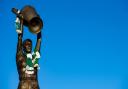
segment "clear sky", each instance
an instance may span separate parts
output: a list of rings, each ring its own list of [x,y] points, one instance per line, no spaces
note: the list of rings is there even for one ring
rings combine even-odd
[[[38,74],[39,78],[39,84],[41,89],[128,89],[128,0],[0,0],[0,18],[1,22],[0,27],[1,27],[0,32],[0,38],[1,42],[0,46],[1,48],[0,55],[1,59],[0,64],[0,89],[17,89],[18,83],[18,76],[15,59],[17,39],[17,35],[14,24],[15,19],[15,15],[11,12],[11,8],[15,7],[19,9],[26,5],[31,5],[35,7],[37,11],[40,15],[44,22],[44,27],[42,31],[43,35],[43,40],[41,50],[40,69]],[[36,41],[36,35],[30,33],[25,26],[24,32],[25,31],[23,39],[30,38],[33,40],[33,48]]]

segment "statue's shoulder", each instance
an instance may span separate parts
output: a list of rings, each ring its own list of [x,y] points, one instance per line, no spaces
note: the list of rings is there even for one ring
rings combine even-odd
[[[22,53],[23,54],[17,54],[16,57],[16,61],[25,61],[26,56]]]

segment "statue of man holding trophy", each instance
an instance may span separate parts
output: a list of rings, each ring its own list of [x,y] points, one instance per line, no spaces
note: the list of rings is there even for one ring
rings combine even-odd
[[[18,34],[18,41],[17,45],[16,60],[17,68],[19,76],[19,82],[20,80],[18,87],[18,89],[41,89],[39,88],[38,79],[38,75],[37,75],[39,67],[38,61],[40,57],[40,53],[41,39],[41,30],[43,26],[43,22],[39,15],[38,15],[36,11],[33,7],[28,5],[29,6],[25,6],[23,9],[19,10],[14,8],[12,8],[12,12],[16,14],[16,18],[15,23],[16,27],[16,31]],[[35,34],[37,34],[37,40],[35,48],[33,52],[32,51],[32,41],[31,39],[27,39],[22,42],[23,32],[24,32],[23,30],[23,26],[27,26],[29,29],[29,31]]]

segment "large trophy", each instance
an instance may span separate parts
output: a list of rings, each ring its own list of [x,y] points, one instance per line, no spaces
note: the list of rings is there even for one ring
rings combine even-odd
[[[37,13],[35,9],[31,6],[26,6],[22,9],[21,10],[19,14],[18,9],[12,8],[12,12],[14,12],[19,18],[23,19],[23,25],[28,26],[28,27],[30,31],[31,32],[36,34],[40,32],[41,28],[43,27],[43,23],[41,18],[40,17]]]
[[[34,8],[34,7],[28,5],[28,6],[23,7],[21,10],[15,9],[17,8],[12,8],[12,12],[16,15],[15,26],[16,24],[16,31],[18,34],[18,41],[17,45],[16,60],[17,68],[19,76],[19,81],[20,81],[17,89],[41,89],[39,88],[38,79],[38,75],[37,73],[40,68],[38,61],[40,57],[40,53],[41,39],[41,30],[43,26],[43,22],[39,15],[37,13],[35,9]],[[36,45],[34,49],[34,51],[32,51],[32,41],[31,39],[27,39],[22,42],[23,32],[24,32],[23,30],[23,26],[27,26],[30,32],[36,34],[37,36],[37,40]]]

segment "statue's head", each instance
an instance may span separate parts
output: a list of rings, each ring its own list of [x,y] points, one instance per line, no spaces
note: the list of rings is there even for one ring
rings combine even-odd
[[[26,39],[25,41],[24,39],[23,45],[23,49],[25,53],[31,53],[32,47],[32,41],[30,39]]]

